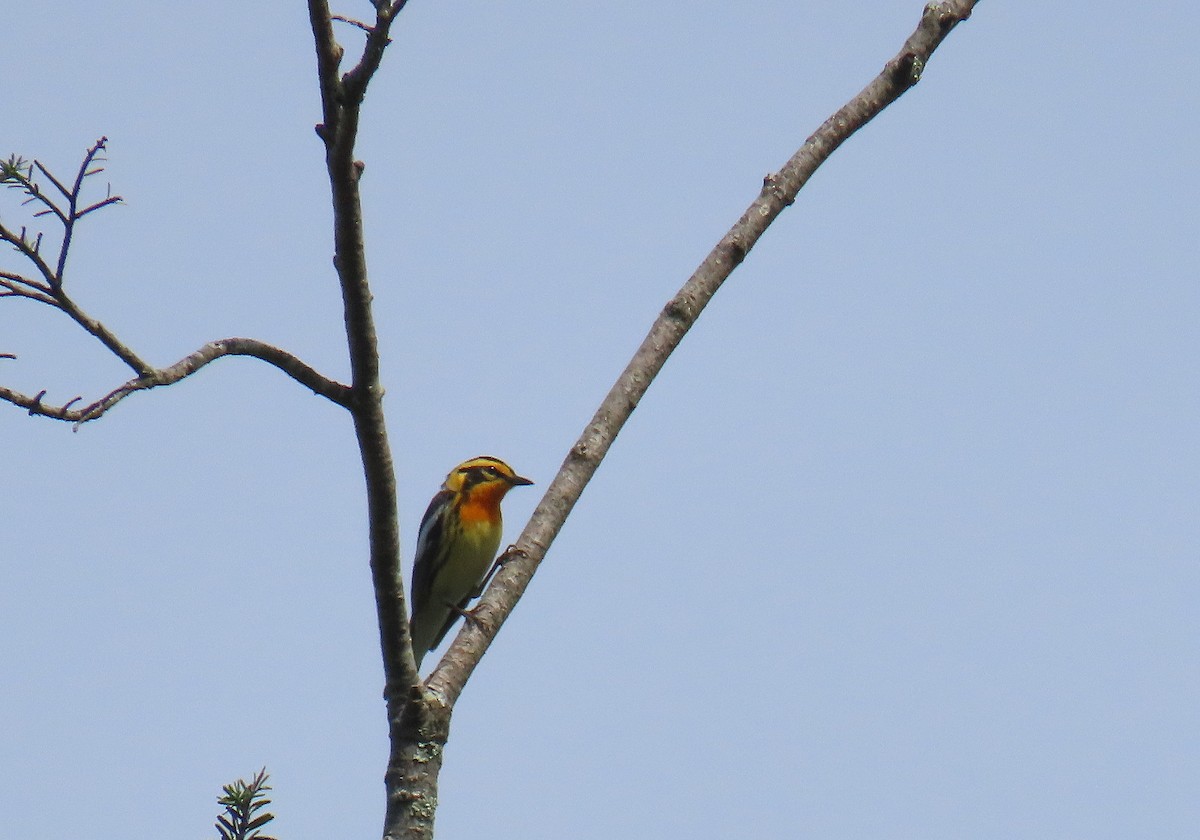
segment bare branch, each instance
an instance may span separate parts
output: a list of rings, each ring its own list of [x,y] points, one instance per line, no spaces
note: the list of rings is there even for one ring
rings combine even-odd
[[[759,195],[657,317],[644,341],[570,451],[506,561],[473,614],[477,620],[464,623],[452,646],[427,682],[428,688],[452,706],[478,662],[525,590],[540,562],[615,438],[666,361],[712,297],[783,209],[789,205],[814,172],[845,140],[916,83],[932,53],[957,23],[967,19],[978,0],[948,0],[926,6],[919,26],[875,80],[826,121],[804,144],[779,172],[766,177]]]
[[[403,5],[376,0],[376,23],[368,34],[363,56],[354,70],[339,79],[337,75],[342,49],[334,40],[327,0],[309,0],[310,17],[317,49],[324,122],[318,132],[325,145],[334,216],[334,261],[342,294],[353,389],[352,412],[364,468],[368,502],[371,569],[375,591],[393,750],[402,742],[397,727],[412,688],[419,681],[408,635],[407,611],[400,567],[400,548],[394,468],[382,405],[377,338],[365,254],[359,181],[362,169],[354,157],[360,106],[367,83],[379,65],[393,18]]]
[[[106,149],[107,137],[101,137],[87,152],[79,167],[73,188],[67,196],[73,203],[78,196],[85,178],[103,169],[89,170],[93,162],[98,159],[99,154]]]
[[[178,382],[218,358],[229,355],[252,356],[271,364],[317,393],[346,408],[350,407],[350,389],[322,375],[290,353],[256,339],[234,338],[211,342],[170,367],[158,370],[143,360],[111,330],[76,304],[63,288],[62,277],[75,222],[94,211],[121,201],[121,197],[111,195],[81,210],[77,209],[84,179],[104,170],[96,164],[108,141],[102,138],[87,150],[70,189],[63,185],[46,166],[36,161],[29,168],[15,156],[0,165],[0,177],[52,209],[63,222],[64,232],[57,268],[53,269],[41,258],[38,246],[40,238],[31,244],[24,228],[19,235],[0,224],[0,240],[7,241],[35,265],[45,280],[44,284],[13,272],[0,271],[0,297],[24,297],[59,309],[100,342],[135,372],[136,376],[100,399],[82,408],[72,407],[83,398],[77,397],[59,407],[43,404],[45,390],[31,397],[7,388],[0,389],[0,399],[25,408],[29,413],[78,424],[98,418],[131,393]],[[43,195],[30,177],[34,167],[68,199],[68,209],[64,212]]]
[[[401,571],[396,479],[382,402],[378,347],[365,254],[359,181],[364,168],[354,157],[361,105],[368,83],[381,63],[391,24],[405,3],[374,0],[377,21],[367,32],[362,56],[353,70],[338,78],[343,51],[334,39],[328,0],[308,0],[316,51],[324,121],[316,129],[325,146],[334,218],[334,263],[341,288],[352,377],[351,411],[363,466],[367,495],[370,563],[383,664],[390,750],[385,780],[387,800],[383,837],[430,837],[441,748],[448,734],[448,708],[433,714],[435,702],[421,688],[409,637],[408,613]],[[421,774],[411,773],[411,768],[420,766]]]
[[[406,4],[407,0],[395,0],[391,2],[384,0],[377,0],[376,5],[377,13],[375,25],[369,29],[362,56],[357,66],[345,74],[342,80],[344,91],[349,100],[357,105],[361,103],[365,95],[368,84],[380,65],[386,48],[390,42],[389,33],[392,22]]]
[[[25,286],[50,294],[53,291],[48,287],[36,281],[19,274],[12,272],[0,270],[0,279]]]
[[[110,195],[104,199],[95,203],[76,213],[74,218],[79,219],[94,211],[110,205],[122,202],[123,200],[121,196]]]
[[[328,0],[309,0],[310,23],[313,31],[317,55],[318,82],[320,87],[323,111],[323,121],[317,128],[319,135],[328,143],[338,130],[341,95],[341,84],[338,71],[344,52],[334,37]]]
[[[372,27],[356,19],[353,19],[342,15],[332,14],[330,16],[330,20],[343,22],[358,28],[368,33],[372,32]]]
[[[152,376],[155,369],[143,360],[105,325],[82,310],[66,293],[60,285],[53,290],[54,304],[90,334],[97,338],[107,349],[119,358],[141,377]]]
[[[27,259],[34,264],[38,271],[46,281],[49,287],[54,287],[58,285],[58,280],[53,268],[43,259],[40,253],[41,234],[31,243],[24,228],[17,234],[0,222],[0,241],[8,242]]]
[[[119,196],[110,196],[98,204],[90,207],[81,213],[76,212],[84,179],[90,175],[103,170],[90,168],[101,152],[106,148],[107,138],[102,136],[87,152],[78,170],[72,189],[67,193],[68,207],[67,217],[63,224],[64,229],[55,274],[57,287],[63,285],[65,266],[73,236],[75,222],[84,215],[99,207],[122,201]],[[38,163],[39,168],[53,180],[47,169]],[[54,182],[59,189],[64,189],[56,180]]]
[[[55,302],[52,298],[33,290],[24,288],[17,285],[6,279],[0,278],[0,297],[19,297],[33,300],[40,303],[55,306]]]
[[[71,191],[61,184],[63,182],[55,178],[54,173],[47,169],[45,164],[40,161],[34,161],[34,167],[52,184],[62,193],[62,198],[71,198]],[[42,199],[48,204],[50,199]]]
[[[42,257],[40,251],[42,233],[31,243],[24,228],[17,234],[0,224],[0,240],[9,242],[24,256],[35,264],[51,289],[58,290],[62,285],[65,266],[73,237],[75,222],[92,212],[122,201],[121,197],[112,195],[90,205],[81,211],[77,210],[84,178],[103,171],[103,167],[93,166],[106,146],[107,139],[103,137],[87,150],[72,187],[68,188],[42,163],[36,160],[28,166],[20,158],[12,157],[0,167],[0,178],[8,187],[22,190],[28,197],[23,204],[38,203],[46,208],[33,214],[35,218],[53,214],[64,228],[56,265],[52,268]],[[35,169],[57,189],[67,201],[66,210],[60,207],[42,192],[33,175]]]
[[[61,191],[65,189],[41,163],[35,160],[26,173],[10,170],[6,172],[9,189],[19,189],[27,194],[28,198],[21,204],[39,203],[45,206],[45,210],[34,213],[35,217],[53,214],[64,224],[67,220],[66,216],[60,208],[48,197],[41,190],[39,185],[33,179],[33,168],[37,169]]]
[[[57,303],[52,296],[52,290],[40,283],[18,274],[6,271],[0,271],[0,290],[0,296],[28,298],[45,304],[57,307]]]
[[[28,410],[30,414],[73,423],[77,425],[99,418],[126,397],[136,392],[173,384],[195,373],[209,363],[225,356],[250,356],[272,364],[313,392],[349,409],[351,396],[349,387],[324,376],[290,353],[277,347],[255,339],[243,338],[230,338],[210,342],[167,368],[150,370],[128,381],[91,404],[78,409],[71,408],[82,397],[77,397],[59,407],[43,404],[44,390],[32,397],[0,386],[0,399]]]
[[[70,199],[72,193],[60,182],[46,166],[39,161],[35,160],[32,165],[39,170],[59,191],[65,199]]]

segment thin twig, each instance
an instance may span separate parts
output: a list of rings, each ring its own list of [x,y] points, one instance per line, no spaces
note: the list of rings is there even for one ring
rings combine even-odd
[[[68,199],[71,197],[71,193],[53,174],[47,167],[38,160],[34,160],[32,165],[36,168],[59,190],[63,197]]]
[[[123,198],[118,195],[110,195],[104,199],[95,203],[76,213],[75,218],[80,219],[92,212],[110,205],[123,202]]]
[[[360,29],[368,33],[372,32],[372,27],[366,24],[361,21],[337,14],[330,14],[330,20],[344,22]]]
[[[25,205],[34,202],[42,203],[47,209],[33,214],[36,217],[51,214],[56,216],[60,222],[65,224],[67,220],[66,214],[47,196],[42,192],[39,186],[33,179],[32,168],[28,175],[20,174],[14,175],[8,187],[23,190],[29,197],[21,204]],[[57,179],[40,162],[35,160],[31,165],[46,177],[61,191],[66,190]]]
[[[0,270],[0,279],[6,280],[42,291],[48,294],[51,292],[50,288],[36,281],[19,274],[12,272]]]
[[[49,295],[37,290],[36,286],[28,288],[5,277],[0,277],[0,296],[7,297],[20,297],[36,301],[51,306],[57,306],[56,301]]]
[[[107,137],[103,136],[91,147],[88,150],[78,170],[73,189],[68,197],[77,197],[81,189],[84,178],[99,170],[88,171],[93,161],[97,160],[100,153],[106,149],[107,141]]]
[[[4,294],[8,296],[17,296],[29,298],[53,306],[58,306],[52,296],[52,289],[34,280],[12,272],[0,271],[0,287],[7,290]]]
[[[41,233],[31,245],[24,229],[18,234],[12,231],[0,222],[0,241],[7,242],[37,267],[38,271],[46,281],[48,287],[53,288],[58,282],[54,270],[41,256],[40,249]]]

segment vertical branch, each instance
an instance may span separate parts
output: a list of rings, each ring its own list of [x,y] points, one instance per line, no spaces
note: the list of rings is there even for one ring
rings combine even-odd
[[[365,167],[353,158],[361,107],[368,83],[379,65],[388,42],[388,28],[406,0],[376,0],[375,26],[362,26],[368,31],[363,56],[353,70],[338,78],[343,49],[335,42],[327,0],[309,0],[310,18],[316,44],[324,123],[316,129],[324,144],[334,215],[334,262],[341,289],[352,378],[350,406],[363,465],[368,501],[370,565],[375,594],[384,672],[390,748],[385,780],[387,804],[383,837],[431,837],[442,751],[448,732],[449,708],[440,706],[422,689],[411,649],[406,603],[401,572],[396,480],[382,403],[384,392],[380,381],[378,345],[365,254],[359,182]]]
[[[359,182],[364,167],[354,157],[360,106],[366,83],[351,97],[338,73],[344,50],[335,42],[327,0],[309,0],[310,18],[317,48],[319,81],[324,119],[317,132],[324,142],[334,215],[334,262],[341,289],[351,371],[351,408],[367,483],[371,565],[375,587],[387,694],[390,703],[416,681],[416,672],[407,641],[407,612],[401,583],[399,534],[394,470],[382,407],[383,390],[380,382],[378,348],[365,254]]]
[[[106,146],[107,138],[103,137],[87,151],[79,168],[72,188],[68,191],[43,167],[39,166],[42,172],[48,176],[68,201],[68,206],[64,221],[64,230],[55,273],[60,287],[63,283],[65,266],[72,240],[75,223],[82,214],[78,214],[78,201],[84,180],[88,176],[103,171],[102,168],[92,170],[91,166]]]

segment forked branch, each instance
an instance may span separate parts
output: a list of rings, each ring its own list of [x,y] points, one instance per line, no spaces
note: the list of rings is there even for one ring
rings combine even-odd
[[[103,323],[91,317],[65,292],[64,273],[77,221],[94,212],[123,200],[110,192],[102,199],[88,203],[81,201],[85,180],[104,171],[100,164],[107,140],[103,138],[87,150],[72,182],[68,186],[40,161],[27,162],[16,155],[0,163],[0,183],[26,194],[24,204],[39,206],[33,218],[54,217],[62,227],[62,236],[53,266],[42,254],[43,234],[31,235],[25,227],[16,230],[0,222],[0,241],[7,242],[37,270],[33,276],[0,269],[0,297],[24,298],[59,310],[100,342],[137,375],[94,402],[78,408],[80,396],[58,406],[44,403],[45,391],[30,395],[0,386],[0,399],[27,410],[30,414],[80,424],[98,418],[130,394],[178,382],[218,358],[237,355],[254,357],[273,365],[314,392],[342,406],[350,407],[350,388],[319,373],[289,352],[255,339],[231,338],[210,342],[169,367],[158,369],[147,363]],[[46,180],[61,196],[57,197],[42,189],[40,179]],[[16,358],[11,354],[3,354],[3,358]]]

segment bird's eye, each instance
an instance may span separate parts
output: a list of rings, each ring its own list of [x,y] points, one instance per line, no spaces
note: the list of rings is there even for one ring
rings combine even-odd
[[[499,474],[498,470],[492,467],[485,467],[484,472],[488,477],[493,478],[498,478]]]

